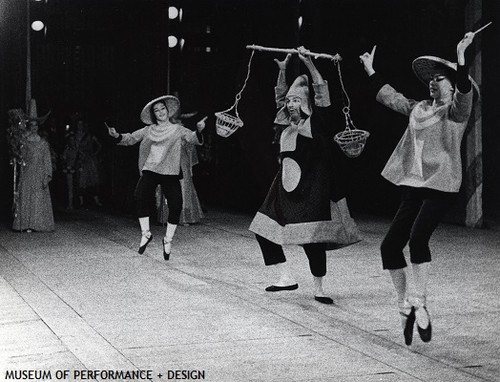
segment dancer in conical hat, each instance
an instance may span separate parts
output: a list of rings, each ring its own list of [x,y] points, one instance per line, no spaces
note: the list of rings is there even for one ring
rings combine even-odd
[[[49,144],[46,140],[41,138],[39,134],[39,125],[45,122],[50,112],[42,117],[38,116],[36,105],[36,101],[32,99],[26,120],[28,124],[25,142],[23,145],[23,157],[25,165],[21,167],[18,188],[19,196],[19,200],[16,206],[15,218],[13,224],[13,229],[20,231],[54,231],[54,220],[49,185],[52,178],[52,162]]]
[[[397,295],[405,342],[409,346],[412,342],[414,324],[416,320],[419,335],[424,342],[431,341],[432,327],[427,306],[427,281],[431,257],[429,239],[455,199],[461,185],[462,173],[460,146],[474,102],[479,96],[478,85],[469,77],[465,59],[465,51],[474,39],[474,33],[468,32],[456,47],[458,65],[437,57],[423,56],[414,60],[413,69],[418,78],[428,86],[430,99],[418,102],[405,97],[385,82],[373,68],[375,48],[361,55],[360,59],[376,93],[377,101],[409,117],[408,127],[382,172],[382,176],[401,188],[402,200],[398,211],[381,246],[383,268],[389,270]],[[407,265],[402,251],[408,242],[415,284],[413,293],[407,284]]]
[[[46,114],[41,117],[38,116],[37,105],[36,101],[35,99],[31,99],[29,109],[27,115],[27,121],[28,123],[32,122],[36,122],[39,126],[43,124],[44,124],[51,112],[51,110],[49,110]]]
[[[334,301],[324,293],[323,280],[327,270],[326,250],[343,246],[359,241],[359,233],[355,224],[350,216],[342,186],[342,180],[336,170],[336,162],[331,151],[340,149],[333,145],[333,138],[336,132],[330,116],[331,108],[328,85],[314,65],[310,57],[302,54],[307,52],[302,46],[299,50],[299,57],[308,69],[312,79],[314,92],[314,103],[309,93],[309,78],[305,75],[298,76],[288,90],[285,79],[286,69],[290,58],[290,54],[282,61],[275,60],[279,68],[278,80],[275,90],[278,110],[274,124],[284,125],[280,138],[280,169],[263,204],[251,223],[250,230],[255,233],[263,255],[265,264],[274,266],[278,272],[279,280],[265,289],[270,292],[279,292],[297,289],[298,285],[292,275],[282,245],[293,244],[302,246],[308,258],[314,284],[314,297],[317,302],[331,305]]]

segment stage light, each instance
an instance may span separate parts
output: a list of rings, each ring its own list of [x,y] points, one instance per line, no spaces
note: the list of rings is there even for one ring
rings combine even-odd
[[[41,31],[44,27],[44,23],[38,19],[31,24],[31,28],[35,31]]]
[[[174,47],[178,44],[178,40],[177,37],[171,35],[171,36],[168,37],[168,42],[169,48],[173,48]]]
[[[168,10],[169,19],[175,19],[179,15],[179,11],[176,7],[172,6],[170,6]]]
[[[301,15],[298,19],[298,27],[301,28],[303,22],[303,18]]]

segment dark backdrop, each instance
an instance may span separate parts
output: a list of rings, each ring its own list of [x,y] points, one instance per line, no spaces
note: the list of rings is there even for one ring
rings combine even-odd
[[[454,61],[456,44],[465,32],[464,25],[466,0],[387,0],[381,1],[357,0],[205,0],[171,0],[171,5],[183,5],[182,23],[168,22],[167,9],[169,2],[157,0],[51,0],[31,5],[32,17],[39,16],[47,21],[47,33],[32,33],[33,75],[33,97],[37,99],[40,113],[52,108],[51,119],[45,127],[53,126],[60,138],[75,112],[82,113],[105,147],[103,158],[104,183],[101,193],[108,205],[125,212],[133,212],[133,191],[137,177],[137,148],[114,147],[107,138],[103,120],[113,125],[123,133],[140,128],[139,112],[147,101],[166,92],[178,92],[185,112],[197,110],[200,116],[208,115],[207,141],[212,148],[199,176],[200,194],[206,203],[249,212],[255,211],[264,197],[277,168],[273,138],[274,100],[273,90],[277,72],[273,58],[284,56],[256,51],[252,61],[249,79],[237,108],[245,125],[228,139],[215,135],[214,113],[231,107],[244,82],[251,52],[244,47],[248,44],[281,47],[305,46],[313,51],[342,55],[341,72],[351,103],[351,115],[357,127],[371,132],[366,149],[358,159],[344,159],[351,208],[356,212],[391,216],[398,203],[397,190],[378,175],[406,127],[407,120],[375,103],[368,90],[367,78],[359,61],[359,55],[377,45],[375,68],[396,88],[411,98],[421,99],[427,96],[427,91],[414,76],[411,69],[411,60],[420,55],[435,55]],[[0,110],[4,117],[0,118],[0,142],[1,210],[7,214],[11,206],[12,174],[6,148],[7,109],[24,106],[26,37],[25,2],[20,0],[2,0],[0,26]],[[484,208],[487,215],[498,216],[500,211],[499,134],[496,124],[500,107],[494,93],[500,84],[498,70],[500,57],[494,48],[499,46],[499,1],[483,1],[484,22],[494,22],[475,42],[482,45],[483,70]],[[326,60],[318,60],[317,65],[329,82],[332,95],[339,105],[335,123],[344,124],[340,104],[342,100],[336,66]],[[182,51],[178,47],[168,51],[166,37],[170,31],[186,39]],[[52,185],[56,198],[63,198],[62,183],[56,178]],[[294,59],[289,79],[304,70]],[[300,34],[297,28],[298,16],[304,17]]]

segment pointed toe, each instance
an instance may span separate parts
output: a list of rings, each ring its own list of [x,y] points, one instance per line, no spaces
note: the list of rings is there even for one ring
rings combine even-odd
[[[164,238],[162,241],[163,245],[163,256],[165,261],[168,261],[170,257],[171,247],[171,242],[167,242]]]
[[[331,297],[321,296],[314,296],[315,300],[323,304],[333,304],[333,299],[329,298]]]
[[[399,312],[402,316],[406,317],[406,322],[403,331],[405,343],[408,347],[412,344],[415,319],[415,309],[416,308],[412,307],[410,313],[407,315],[403,313]]]
[[[142,246],[141,244],[138,250],[139,255],[144,253],[146,248],[151,241],[152,241],[153,237],[151,234],[148,238],[147,236],[147,240]],[[144,237],[146,237],[145,235]]]
[[[272,285],[265,288],[265,290],[269,292],[288,291],[295,290],[298,288],[298,284],[291,284],[293,285],[282,286]]]

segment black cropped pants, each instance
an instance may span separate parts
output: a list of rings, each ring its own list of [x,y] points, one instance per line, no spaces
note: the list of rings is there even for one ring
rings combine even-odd
[[[160,184],[164,196],[167,200],[169,211],[167,222],[173,224],[179,224],[183,201],[179,175],[164,175],[149,171],[142,171],[142,174],[136,186],[135,193],[136,207],[137,217],[145,217],[149,216],[151,208],[154,204],[156,187]]]
[[[326,255],[326,243],[312,243],[310,244],[304,244],[303,247],[309,262],[310,270],[314,277],[322,277],[326,275],[327,268]],[[282,246],[272,242],[262,236],[256,235],[257,240],[261,249],[264,259],[265,265],[273,265],[286,262],[286,258],[284,254]]]
[[[429,246],[429,241],[433,233],[456,198],[457,193],[445,192],[424,188],[417,188],[404,186],[400,188],[402,192],[400,206],[386,235],[381,245],[382,264],[384,269],[400,269],[408,266],[404,257],[403,250],[407,244],[409,245],[410,257],[410,263],[419,264],[431,261],[431,254]]]

